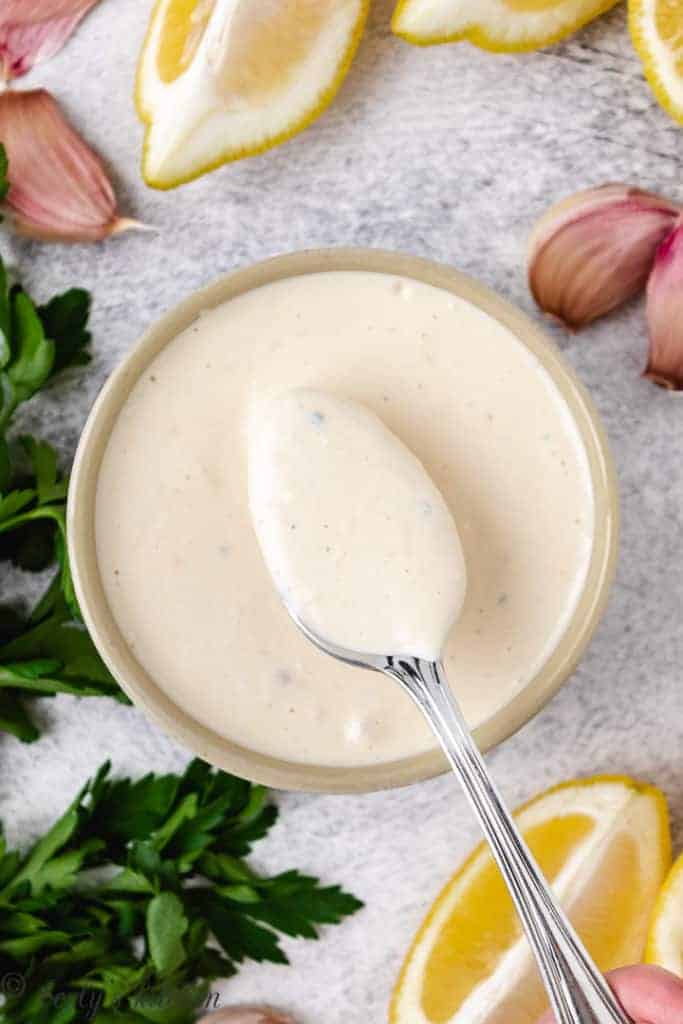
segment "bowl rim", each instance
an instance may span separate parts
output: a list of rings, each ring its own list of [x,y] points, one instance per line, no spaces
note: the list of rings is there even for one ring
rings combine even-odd
[[[186,298],[152,324],[143,334],[106,381],[90,413],[79,442],[72,471],[67,508],[68,548],[76,594],[83,618],[98,651],[124,692],[164,731],[212,765],[273,788],[331,793],[360,793],[392,788],[432,778],[447,770],[446,758],[436,749],[407,758],[376,765],[340,767],[319,766],[285,761],[244,747],[213,732],[172,701],[134,658],[109,609],[97,564],[94,518],[98,473],[111,430],[134,385],[158,352],[205,311],[255,288],[286,278],[326,271],[369,271],[406,277],[442,288],[478,307],[508,328],[540,361],[563,396],[583,442],[589,464],[595,502],[595,528],[591,558],[583,590],[572,617],[549,658],[534,677],[474,731],[477,741],[484,752],[506,739],[540,711],[572,673],[586,649],[602,615],[615,571],[618,546],[619,518],[617,478],[604,429],[590,395],[556,347],[528,316],[484,285],[448,265],[407,254],[376,249],[342,247],[306,250],[284,254],[231,271]]]

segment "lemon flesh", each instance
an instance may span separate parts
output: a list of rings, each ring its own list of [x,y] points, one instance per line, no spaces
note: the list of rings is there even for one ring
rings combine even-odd
[[[606,970],[642,959],[650,913],[670,861],[670,843],[666,805],[659,791],[624,778],[600,777],[582,782],[570,783],[544,793],[516,812],[516,818],[535,857],[601,969]],[[510,1024],[534,1024],[546,1006],[545,994],[507,889],[487,849],[482,843],[451,880],[433,905],[408,954],[395,989],[390,1014],[391,1024]]]
[[[301,131],[325,109],[339,88],[354,55],[368,12],[369,0],[158,0],[139,63],[136,96],[138,110],[147,127],[142,167],[146,181],[154,187],[171,188],[229,161],[261,152]]]
[[[646,76],[659,102],[675,119],[683,123],[683,0],[629,0],[629,25],[633,41],[643,63]]]
[[[574,32],[615,5],[619,0],[399,0],[392,21],[392,28],[395,34],[414,44],[425,45],[466,40],[484,49],[502,52],[511,52],[536,49],[549,45]]]
[[[681,855],[673,867],[663,886],[654,911],[647,942],[646,961],[660,966],[683,978],[683,855]]]

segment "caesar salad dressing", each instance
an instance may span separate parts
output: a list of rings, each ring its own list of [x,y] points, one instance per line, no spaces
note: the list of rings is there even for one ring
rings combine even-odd
[[[363,403],[416,455],[449,506],[458,527],[467,566],[467,592],[461,616],[450,634],[443,660],[471,725],[475,726],[511,698],[542,668],[569,622],[585,580],[592,545],[594,509],[587,457],[566,404],[547,372],[508,329],[471,304],[435,287],[385,274],[348,271],[304,275],[262,286],[209,311],[162,350],[134,387],[113,428],[99,475],[96,514],[97,553],[107,599],[124,637],[141,664],[170,698],[203,725],[239,744],[281,759],[323,765],[358,765],[388,762],[434,748],[434,739],[409,698],[387,678],[336,662],[314,648],[299,632],[281,602],[262,558],[249,510],[247,470],[248,424],[258,406],[292,388],[313,387]]]
[[[382,423],[376,415],[355,402],[314,389],[300,387],[259,405],[252,412],[249,433],[249,497],[253,520],[264,558],[288,610],[315,636],[347,651],[378,655],[406,655],[436,661],[461,610],[466,590],[466,574],[461,544],[451,512],[419,461]]]

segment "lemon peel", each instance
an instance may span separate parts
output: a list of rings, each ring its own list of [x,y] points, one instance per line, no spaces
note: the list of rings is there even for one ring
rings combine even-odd
[[[647,941],[645,959],[647,963],[658,965],[683,978],[683,855],[681,855],[671,869],[660,892],[653,914]]]
[[[482,0],[440,0],[436,3],[425,0],[399,0],[392,19],[392,31],[406,41],[421,47],[452,42],[467,41],[484,50],[502,53],[524,52],[549,46],[578,31],[591,21],[604,14],[617,4],[618,0]]]
[[[633,44],[642,62],[646,78],[660,105],[676,120],[683,123],[683,8],[678,4],[663,0],[629,0],[628,11],[629,28]]]
[[[642,958],[650,913],[672,858],[666,802],[660,791],[623,776],[601,776],[557,785],[519,808],[514,814],[536,858],[603,971]],[[514,1018],[516,1024],[534,1024],[546,1004],[543,990],[508,893],[487,848],[481,843],[437,897],[409,950],[394,991],[389,1017],[391,1024],[494,1024]]]
[[[369,0],[157,0],[139,62],[136,85],[136,106],[146,129],[143,150],[143,176],[150,186],[165,190],[195,179],[224,164],[261,153],[289,139],[309,126],[330,104],[346,76],[362,35],[369,9]]]

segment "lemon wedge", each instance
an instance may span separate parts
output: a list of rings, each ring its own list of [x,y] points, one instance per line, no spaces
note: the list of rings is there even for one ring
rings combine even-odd
[[[662,966],[683,979],[683,854],[674,865],[665,882],[657,901],[652,919],[646,950],[646,962]]]
[[[551,885],[603,971],[639,960],[643,954],[650,913],[671,860],[668,814],[664,797],[658,790],[622,777],[607,776],[563,784],[538,796],[515,813],[516,820]],[[488,851],[482,843],[440,893],[418,933],[404,963],[392,998],[390,1024],[534,1024],[546,1006],[544,991],[505,885]]]
[[[642,60],[646,76],[659,102],[677,120],[683,122],[683,4],[678,0],[629,0],[629,25],[634,45]]]
[[[147,125],[142,170],[147,183],[156,188],[171,188],[206,173],[224,163],[261,152],[293,136],[313,121],[332,100],[347,72],[361,36],[369,8],[369,0],[157,0],[138,67],[136,98],[139,115]]]
[[[484,49],[500,52],[512,52],[536,49],[550,45],[579,29],[614,6],[619,0],[399,0],[392,19],[392,28],[395,34],[416,45],[427,45],[466,40]]]

